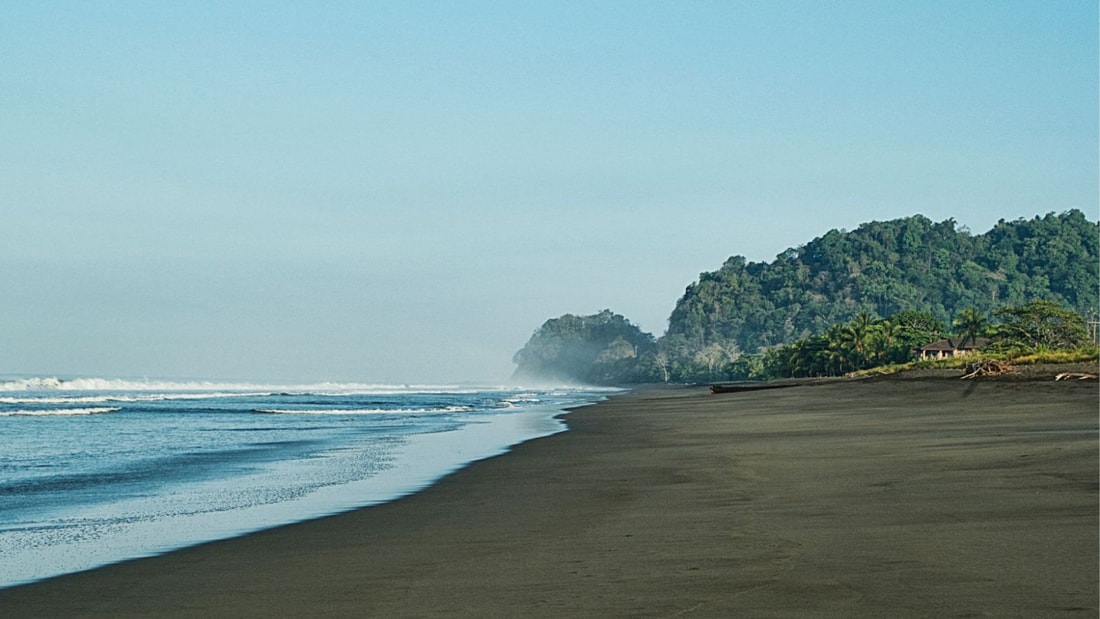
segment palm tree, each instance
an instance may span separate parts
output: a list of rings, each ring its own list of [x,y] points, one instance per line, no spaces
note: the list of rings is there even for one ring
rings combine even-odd
[[[862,310],[853,320],[846,324],[835,324],[826,333],[834,353],[833,358],[839,365],[838,369],[839,373],[862,368],[866,366],[871,356],[869,350],[872,336],[877,329],[877,319],[871,314]]]
[[[956,334],[962,337],[964,344],[968,338],[971,342],[976,341],[977,337],[984,334],[989,326],[989,322],[984,313],[973,307],[969,307],[960,311],[954,319],[953,324],[956,330]]]
[[[850,342],[855,352],[855,365],[862,367],[868,362],[868,353],[867,349],[868,341],[877,323],[877,318],[865,310],[859,312],[855,318],[846,326],[851,338]]]
[[[826,337],[828,344],[828,351],[827,358],[833,372],[831,373],[842,374],[856,368],[861,361],[862,353],[862,345],[859,339],[859,332],[851,325],[835,324],[826,331]]]
[[[865,335],[878,320],[876,317],[865,310],[861,310],[855,317],[850,324],[855,331],[861,336]]]
[[[871,330],[869,340],[869,357],[877,364],[895,361],[899,338],[902,332],[902,327],[890,319],[884,319],[875,324]]]

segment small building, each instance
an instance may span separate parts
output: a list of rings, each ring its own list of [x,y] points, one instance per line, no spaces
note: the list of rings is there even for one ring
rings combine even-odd
[[[989,343],[989,338],[975,338],[966,337],[962,338],[948,338],[939,340],[919,348],[919,359],[939,359],[970,355],[974,353]]]

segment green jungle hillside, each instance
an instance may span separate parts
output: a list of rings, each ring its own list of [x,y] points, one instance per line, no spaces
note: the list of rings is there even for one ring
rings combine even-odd
[[[622,316],[606,309],[596,314],[588,316],[565,315],[547,321],[534,333],[529,341],[513,358],[518,367],[512,380],[564,383],[577,383],[601,385],[647,382],[653,378],[638,361],[641,359],[653,359],[656,355],[657,347],[653,336],[642,331]]]
[[[1098,265],[1100,261],[1100,227],[1078,210],[1025,220],[999,221],[990,232],[974,235],[951,219],[937,223],[921,215],[889,221],[865,223],[852,231],[832,230],[798,248],[788,249],[769,262],[750,262],[740,256],[731,257],[716,271],[702,273],[678,301],[670,317],[668,330],[652,347],[643,343],[651,337],[640,332],[628,338],[630,350],[619,341],[600,358],[609,342],[574,338],[585,347],[584,359],[615,359],[615,372],[595,371],[560,342],[556,353],[538,343],[546,324],[516,356],[517,377],[535,377],[545,368],[554,367],[552,378],[595,382],[728,380],[727,370],[737,359],[825,333],[832,327],[856,320],[919,313],[948,326],[965,310],[991,316],[1004,307],[1023,305],[1036,300],[1048,300],[1081,316],[1093,316],[1100,305]],[[633,328],[624,317],[616,319]]]

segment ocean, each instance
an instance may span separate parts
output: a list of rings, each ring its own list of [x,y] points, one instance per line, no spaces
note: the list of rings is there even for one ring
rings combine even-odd
[[[23,583],[384,502],[416,491],[468,463],[505,452],[511,445],[566,429],[555,417],[564,409],[600,400],[609,391],[577,388],[529,389],[496,387],[347,384],[278,385],[97,379],[19,378],[0,381],[0,588]]]

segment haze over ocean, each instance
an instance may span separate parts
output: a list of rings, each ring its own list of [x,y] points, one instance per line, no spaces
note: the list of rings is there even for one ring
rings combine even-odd
[[[0,245],[0,273],[7,301],[0,322],[0,372],[32,376],[169,377],[235,380],[408,382],[503,381],[512,372],[511,356],[544,319],[567,312],[587,313],[608,307],[657,334],[686,284],[735,253],[763,261],[829,230],[918,213],[985,231],[997,221],[1080,208],[1095,219],[1098,200],[1097,6],[1095,2],[619,2],[232,2],[156,3],[152,2],[0,2],[0,214],[6,241]]]

